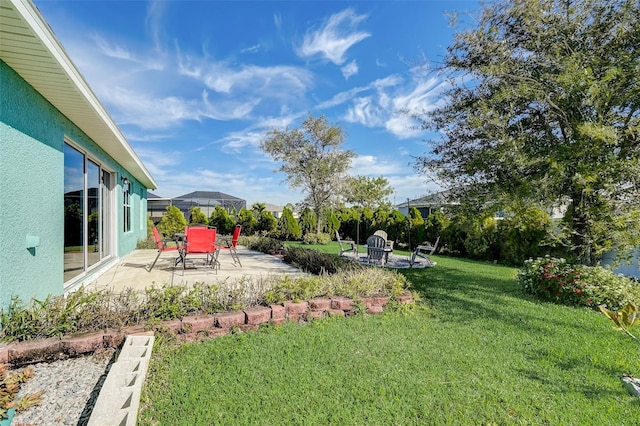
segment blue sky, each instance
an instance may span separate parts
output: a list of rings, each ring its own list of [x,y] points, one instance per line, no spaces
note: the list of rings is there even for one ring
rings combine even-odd
[[[156,194],[170,198],[196,190],[219,191],[246,199],[248,204],[263,202],[284,205],[302,200],[302,192],[287,187],[282,174],[273,172],[279,166],[258,148],[269,129],[297,128],[308,114],[324,115],[330,123],[341,127],[346,135],[344,148],[357,152],[350,174],[387,178],[396,191],[389,200],[398,203],[438,189],[413,170],[413,158],[428,151],[424,140],[432,136],[419,130],[403,111],[429,110],[442,101],[441,92],[447,87],[444,79],[425,70],[425,60],[440,64],[454,33],[445,12],[465,13],[480,8],[477,1],[88,1],[34,0],[36,4],[78,68],[157,181]]]

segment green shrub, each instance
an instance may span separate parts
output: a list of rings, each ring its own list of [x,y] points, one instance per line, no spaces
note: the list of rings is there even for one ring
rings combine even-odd
[[[420,211],[417,208],[413,207],[410,210],[409,215],[407,219],[408,228],[410,233],[408,237],[406,242],[411,244],[411,248],[416,246],[425,241],[425,222],[421,215]]]
[[[268,254],[284,250],[284,246],[283,242],[277,239],[267,237],[253,236],[241,236],[239,240],[239,244],[247,247],[248,249],[262,252]]]
[[[151,217],[147,217],[147,238],[153,238],[153,227],[155,226],[153,220],[152,221]]]
[[[363,268],[363,266],[344,257],[339,256],[335,254],[322,253],[315,250],[299,247],[287,247],[284,253],[284,261],[306,272],[313,274],[333,274],[342,270],[349,270]]]
[[[542,299],[562,304],[581,305],[592,307],[602,305],[614,310],[620,309],[628,302],[640,303],[640,286],[630,278],[615,274],[609,270],[598,266],[594,267],[570,264],[565,259],[548,257],[544,257],[533,260],[527,260],[518,274],[518,281],[525,291],[535,295]]]
[[[39,338],[60,337],[64,335],[79,332],[97,331],[109,328],[117,328],[135,323],[136,313],[138,307],[137,300],[131,296],[131,292],[125,292],[121,295],[115,295],[106,290],[88,291],[82,287],[76,291],[66,296],[48,296],[43,300],[32,299],[29,304],[23,304],[19,298],[13,297],[8,309],[0,312],[0,338],[4,340],[25,340]]]
[[[216,227],[218,235],[227,235],[232,233],[234,225],[233,219],[231,217],[228,213],[227,210],[220,206],[216,206],[212,212],[209,219],[209,225]]]
[[[292,212],[290,208],[285,207],[282,215],[279,219],[277,225],[275,233],[276,237],[283,240],[298,240],[302,237],[302,232],[299,224],[294,217]]]
[[[314,211],[307,207],[301,211],[299,218],[299,222],[303,236],[304,234],[316,232],[316,227],[318,219]]]
[[[192,287],[169,285],[147,288],[143,293],[137,293],[129,288],[121,293],[114,293],[110,290],[88,291],[82,288],[66,296],[50,296],[42,301],[33,300],[24,306],[18,298],[13,298],[8,311],[0,311],[0,339],[6,341],[19,341],[111,329],[119,329],[127,325],[144,324],[149,327],[158,327],[159,321],[182,318],[187,315],[204,314],[242,309],[266,303],[281,303],[287,300],[308,300],[314,297],[329,296],[345,296],[354,298],[381,295],[393,297],[404,292],[408,285],[404,276],[381,268],[367,268],[334,255],[324,255],[336,257],[333,269],[339,273],[293,278],[289,276],[244,277],[236,281],[223,281],[213,285],[194,283]],[[335,267],[343,262],[347,265],[353,265],[352,269]],[[325,260],[325,266],[331,262]],[[309,252],[313,250],[300,249]]]
[[[253,235],[256,231],[258,223],[252,211],[245,208],[241,208],[238,214],[238,218],[237,223],[242,226],[242,231],[244,235]]]
[[[282,277],[278,283],[265,293],[265,300],[266,304],[277,303],[282,303],[289,300],[295,301],[308,300],[318,297],[346,296],[357,300],[363,297],[378,296],[386,296],[392,299],[406,291],[409,286],[406,277],[392,270],[379,268],[361,268],[342,270],[332,275],[312,276],[293,279],[287,276]]]
[[[256,230],[262,235],[268,235],[275,231],[277,226],[277,220],[271,212],[264,210],[259,212],[253,212],[256,216],[257,220]]]
[[[136,249],[157,249],[157,245],[154,238],[152,237],[147,237],[146,239],[138,240],[138,241],[136,245]]]
[[[195,206],[191,206],[190,209],[190,213],[189,224],[195,225],[199,224],[204,225],[208,225],[209,223],[207,216],[203,213],[200,207]]]
[[[308,233],[303,236],[302,243],[310,245],[324,245],[328,244],[331,240],[330,234],[322,233]]]
[[[183,232],[187,222],[181,210],[175,206],[171,205],[166,207],[166,213],[162,217],[160,221],[157,226],[160,233],[166,237],[171,238],[176,233]]]
[[[425,220],[425,239],[435,244],[436,239],[441,236],[443,230],[447,228],[451,222],[449,218],[443,213],[439,211],[434,211],[436,212],[430,214]]]
[[[330,235],[334,235],[336,230],[339,230],[340,226],[340,221],[335,211],[333,210],[329,210],[325,212],[326,222],[324,226],[324,232]]]
[[[522,265],[525,260],[529,258],[536,258],[545,254],[546,248],[543,243],[549,232],[551,226],[551,222],[548,214],[543,210],[535,208],[530,208],[507,217],[500,221],[498,225],[498,239],[501,243],[500,256],[500,260],[513,265]]]

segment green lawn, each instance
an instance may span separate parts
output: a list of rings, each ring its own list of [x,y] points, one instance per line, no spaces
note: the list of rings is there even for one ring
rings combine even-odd
[[[340,250],[339,244],[335,241],[331,241],[331,242],[325,245],[309,245],[298,242],[289,241],[285,243],[285,246],[299,247],[313,249],[321,252],[334,254],[338,254]],[[397,250],[397,249],[393,251],[394,254],[402,256],[408,256],[410,252],[403,250]],[[363,245],[358,245],[358,253],[366,253],[366,250]],[[349,245],[344,245],[344,249],[350,247]]]
[[[640,346],[612,328],[612,324],[598,312],[538,302],[516,288],[514,268],[436,256],[437,268],[403,270],[423,300],[415,312],[388,312],[382,315],[320,320],[304,325],[291,324],[178,347],[161,346],[155,350],[142,400],[141,425],[279,424],[396,425],[640,425],[640,403],[625,392],[618,377],[623,373],[640,375]]]

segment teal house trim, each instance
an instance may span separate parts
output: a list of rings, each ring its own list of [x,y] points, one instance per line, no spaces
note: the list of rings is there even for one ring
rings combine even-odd
[[[147,191],[157,186],[153,178],[72,62],[33,3],[28,0],[2,0],[0,10],[0,242],[0,309],[6,309],[14,296],[25,302],[71,291],[89,282],[136,247],[137,241],[146,238]]]

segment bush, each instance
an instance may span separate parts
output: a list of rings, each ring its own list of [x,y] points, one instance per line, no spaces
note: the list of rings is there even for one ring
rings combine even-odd
[[[237,224],[242,225],[243,234],[247,235],[251,235],[255,233],[257,228],[258,222],[254,216],[253,211],[243,208],[238,212],[238,217]]]
[[[239,244],[247,247],[248,249],[258,251],[269,254],[280,251],[284,250],[284,246],[283,242],[277,239],[267,237],[253,236],[240,236]]]
[[[225,235],[230,234],[233,230],[234,224],[233,220],[229,214],[228,214],[227,210],[220,206],[216,206],[212,212],[209,218],[209,225],[216,227],[218,235]]]
[[[208,225],[208,220],[206,215],[201,211],[200,207],[195,206],[191,206],[190,209],[190,213],[189,224],[193,225],[197,225],[199,224],[204,225]]]
[[[441,236],[443,230],[447,228],[451,222],[444,213],[440,211],[436,211],[430,214],[425,220],[425,234],[426,240],[430,241],[431,243],[435,243],[436,239]]]
[[[191,287],[175,285],[152,286],[140,294],[129,288],[121,293],[115,293],[110,290],[88,291],[83,288],[66,296],[50,296],[42,301],[33,300],[28,304],[22,304],[18,298],[13,298],[8,311],[0,310],[0,341],[20,341],[110,329],[120,329],[125,326],[139,324],[152,328],[157,325],[158,321],[182,318],[187,315],[204,314],[244,309],[262,304],[279,303],[288,300],[307,300],[314,297],[327,296],[345,296],[353,298],[382,295],[392,298],[403,293],[408,285],[405,277],[395,272],[379,268],[365,267],[338,256],[315,252],[315,258],[312,250],[296,248],[291,257],[302,263],[302,259],[322,265],[316,272],[338,272],[331,275],[296,277],[286,276],[244,277],[236,281],[225,280],[215,284],[194,283]]]
[[[298,240],[302,237],[302,232],[300,226],[297,221],[293,216],[291,209],[285,207],[282,215],[279,219],[277,225],[275,233],[277,237],[283,240]]]
[[[525,260],[529,258],[536,258],[545,254],[546,248],[544,245],[544,241],[547,236],[551,226],[551,222],[548,214],[543,210],[535,208],[530,208],[507,217],[500,221],[498,225],[498,239],[501,243],[500,260],[513,265],[522,265]]]
[[[628,302],[640,303],[640,286],[630,278],[615,274],[609,270],[598,266],[594,267],[570,264],[565,259],[548,257],[544,257],[533,260],[527,260],[518,275],[518,281],[525,291],[535,295],[542,299],[562,304],[579,305],[594,307],[604,305],[610,309],[618,310]]]
[[[171,205],[166,208],[167,213],[162,216],[160,221],[157,226],[158,230],[162,234],[166,237],[171,238],[176,233],[183,232],[187,222],[181,210],[175,206]]]
[[[363,266],[344,257],[339,256],[335,254],[322,253],[315,250],[299,247],[287,247],[284,253],[284,261],[306,272],[314,274],[332,274],[342,270],[351,270],[364,268]]]
[[[324,245],[328,244],[331,240],[331,235],[324,233],[308,233],[304,235],[302,240],[302,244],[315,245]]]
[[[399,295],[404,293],[409,286],[405,276],[391,270],[378,268],[358,268],[353,270],[343,270],[333,275],[313,276],[292,279],[285,277],[270,290],[265,293],[265,300],[266,304],[277,303],[282,303],[289,300],[295,301],[308,300],[318,297],[332,297],[337,295],[349,297],[355,299],[372,296],[386,296],[392,299]]]
[[[421,215],[420,211],[417,208],[413,207],[410,210],[409,215],[407,221],[409,232],[406,243],[411,244],[409,250],[425,241],[425,222]]]
[[[152,237],[146,237],[148,238],[142,240],[138,240],[137,244],[136,245],[136,249],[157,249],[157,245],[154,238]]]
[[[299,217],[299,224],[303,235],[310,233],[316,232],[316,227],[318,219],[314,211],[307,207],[307,208],[303,209]]]
[[[271,212],[265,210],[258,212],[253,212],[257,217],[256,231],[263,235],[267,235],[275,231],[277,226],[277,220]]]

